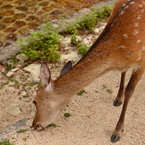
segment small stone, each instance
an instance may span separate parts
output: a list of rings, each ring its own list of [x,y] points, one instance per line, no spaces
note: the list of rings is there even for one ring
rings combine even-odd
[[[26,35],[28,33],[28,29],[23,28],[18,31],[22,34],[20,35]]]
[[[29,7],[36,5],[36,2],[34,1],[30,1],[25,3],[26,6],[31,6]]]
[[[9,10],[2,12],[2,15],[9,16],[14,14],[13,10]]]
[[[15,116],[18,116],[16,115],[20,114],[20,109],[15,105],[17,104],[11,104],[10,106],[6,108],[6,111],[11,114]]]
[[[24,13],[16,13],[18,14],[14,14],[14,18],[19,19],[21,19],[25,17],[27,15]]]
[[[16,36],[18,35],[15,34],[9,34],[9,36],[8,34],[6,38],[9,40],[15,41],[16,40]]]
[[[6,18],[2,20],[2,23],[11,23],[15,21],[15,19],[13,18]]]
[[[40,15],[44,14],[44,11],[38,11],[36,14],[40,16]]]
[[[19,54],[16,56],[17,60],[22,61],[23,61],[23,62],[28,60],[28,56],[22,53],[23,54]]]
[[[38,22],[38,18],[34,16],[30,16],[25,20],[30,21],[37,20]]]
[[[32,14],[36,12],[37,10],[37,8],[30,8],[27,12],[28,14]]]
[[[42,2],[38,4],[41,6],[47,6],[48,4],[48,2]]]
[[[22,27],[26,25],[26,23],[22,21],[16,21],[14,25],[14,27],[18,28]]]
[[[57,8],[61,8],[63,6],[59,4],[53,4],[52,7]]]
[[[13,27],[9,27],[5,29],[4,32],[15,32],[17,29]]]
[[[22,3],[19,1],[15,1],[14,4],[20,5]]]
[[[31,29],[35,29],[40,25],[38,23],[32,22],[33,23],[28,23],[28,24]]]
[[[99,28],[96,28],[92,31],[94,31],[94,33],[98,34],[100,32]]]
[[[63,12],[58,10],[54,10],[51,14],[52,15],[56,15],[64,13]]]
[[[25,91],[21,91],[21,95],[24,96],[28,93]]]
[[[43,9],[44,11],[48,11],[52,10],[52,7],[44,7]]]
[[[14,72],[10,71],[5,75],[8,77],[12,77],[14,74]]]
[[[0,25],[0,30],[4,29],[6,26],[1,24]]]
[[[12,5],[4,5],[0,8],[4,9],[8,9],[12,8]]]
[[[21,11],[27,11],[28,9],[28,8],[24,6],[20,6],[15,8]]]

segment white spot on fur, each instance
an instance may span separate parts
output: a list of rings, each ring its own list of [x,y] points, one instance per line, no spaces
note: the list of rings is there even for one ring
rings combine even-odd
[[[125,38],[128,38],[128,35],[127,34],[123,34],[124,39]]]
[[[121,11],[119,15],[123,15],[124,13],[124,11]]]
[[[141,19],[141,16],[137,16],[137,20]]]
[[[141,12],[144,13],[145,13],[145,10],[142,9]]]
[[[130,3],[130,4],[134,4],[136,2],[133,1],[131,2]]]
[[[129,5],[128,5],[123,9],[128,9],[129,7]]]
[[[138,27],[139,25],[140,24],[136,23],[135,22],[134,27]]]
[[[145,51],[145,46],[144,47],[143,45],[142,50]]]
[[[141,42],[141,40],[137,40],[136,42],[137,44]]]
[[[124,46],[120,46],[117,48],[122,49],[127,48]]]
[[[138,56],[137,61],[141,60],[141,51]]]
[[[139,32],[136,30],[135,30],[131,33],[134,35],[138,34]]]
[[[143,6],[144,5],[139,5],[139,8],[142,8]]]

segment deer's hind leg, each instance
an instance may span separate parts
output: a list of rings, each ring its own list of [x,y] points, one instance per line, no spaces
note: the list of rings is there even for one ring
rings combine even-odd
[[[144,73],[144,68],[142,67],[140,68],[136,69],[138,70],[133,70],[130,80],[125,90],[125,97],[123,106],[121,114],[119,120],[117,124],[114,132],[112,136],[111,137],[111,142],[113,142],[113,143],[119,140],[122,134],[124,128],[124,124],[125,116],[128,104],[130,99],[134,92],[136,86]]]
[[[125,71],[121,73],[121,78],[120,85],[117,97],[116,98],[113,103],[114,106],[116,107],[121,105],[123,101],[124,97],[124,93],[125,83],[126,72],[128,71]]]

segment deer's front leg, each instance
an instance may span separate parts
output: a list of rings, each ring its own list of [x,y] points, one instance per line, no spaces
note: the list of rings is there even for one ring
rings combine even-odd
[[[138,70],[134,70],[131,77],[129,82],[126,88],[125,93],[125,98],[122,111],[118,122],[116,126],[115,130],[112,136],[111,137],[111,142],[113,142],[113,143],[119,140],[122,134],[124,127],[124,123],[125,115],[129,101],[131,97],[132,96],[134,91],[137,84],[141,78],[144,72],[144,68],[138,68]]]
[[[116,107],[121,105],[123,101],[124,97],[123,98],[124,94],[124,87],[125,81],[126,71],[124,72],[122,72],[121,77],[120,85],[119,89],[118,94],[114,102],[113,103],[114,106]]]

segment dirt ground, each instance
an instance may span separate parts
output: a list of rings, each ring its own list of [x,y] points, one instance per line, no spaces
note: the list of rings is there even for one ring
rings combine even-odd
[[[115,97],[117,93],[120,79],[120,72],[115,71],[108,73],[101,77],[97,79],[84,89],[86,92],[81,95],[75,95],[69,104],[59,118],[53,123],[57,125],[56,127],[49,127],[44,130],[39,132],[30,127],[34,116],[35,111],[35,107],[32,103],[33,98],[35,95],[35,91],[37,87],[37,84],[31,86],[30,83],[32,81],[30,75],[20,70],[13,78],[19,82],[18,86],[12,84],[15,83],[10,81],[9,85],[5,85],[1,90],[0,95],[0,123],[1,121],[0,128],[2,131],[7,125],[12,124],[17,121],[21,119],[28,118],[32,118],[25,123],[22,127],[16,130],[25,129],[26,131],[22,133],[17,133],[15,129],[12,132],[5,135],[1,138],[7,138],[15,145],[41,145],[39,144],[48,145],[109,145],[113,144],[110,141],[110,137],[114,129],[120,113],[122,107],[114,107],[112,104]],[[129,105],[126,117],[125,126],[125,130],[123,136],[120,140],[116,145],[145,145],[145,110],[144,112],[145,104],[144,94],[145,84],[145,75],[138,85]],[[22,111],[17,115],[13,115],[7,112],[6,109],[10,104],[15,104]],[[55,78],[60,70],[58,66],[51,69],[53,72],[53,78]],[[68,118],[64,117],[64,113],[69,113],[72,115]],[[29,97],[23,95],[24,91],[28,91],[27,95],[29,95]],[[23,85],[29,81],[28,85]],[[5,78],[1,77],[1,81]],[[129,78],[130,71],[127,78]]]

